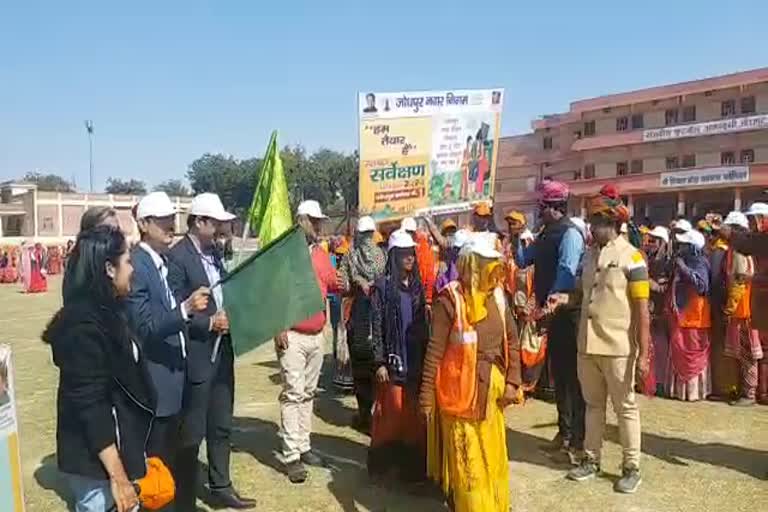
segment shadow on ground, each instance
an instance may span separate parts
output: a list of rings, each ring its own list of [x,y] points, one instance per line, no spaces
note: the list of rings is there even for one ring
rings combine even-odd
[[[754,449],[720,443],[696,443],[686,439],[665,437],[643,432],[642,437],[642,453],[652,456],[672,465],[683,466],[688,466],[686,459],[739,472],[757,479],[768,480],[768,453]],[[619,440],[618,428],[614,425],[608,425],[606,429],[606,439],[618,444]]]
[[[401,503],[403,495],[391,489],[384,489],[373,485],[368,477],[365,464],[367,453],[367,446],[348,439],[313,432],[312,437],[313,449],[325,457],[330,464],[331,480],[327,487],[338,502],[344,512],[358,512],[360,506],[372,511],[382,512],[393,509],[394,503]],[[232,437],[233,449],[238,452],[248,453],[261,463],[283,474],[283,466],[278,457],[278,428],[275,423],[255,418],[238,417],[234,419],[235,430]],[[442,504],[431,498],[425,501],[426,508],[420,507],[422,511],[445,510]]]
[[[47,490],[52,491],[58,495],[66,504],[68,511],[74,512],[74,504],[68,487],[57,467],[57,461],[56,454],[51,454],[44,457],[40,462],[39,466],[34,473],[34,478],[41,487]]]

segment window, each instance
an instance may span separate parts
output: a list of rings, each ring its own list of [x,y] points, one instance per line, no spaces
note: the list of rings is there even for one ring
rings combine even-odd
[[[740,102],[741,112],[743,114],[751,114],[756,112],[756,102],[754,96],[745,97],[741,98]]]
[[[580,140],[582,137],[582,131],[575,131],[574,133],[574,137],[576,140]]]
[[[685,168],[691,168],[696,166],[696,158],[695,154],[687,154],[682,156],[682,167]]]
[[[585,137],[594,136],[596,133],[596,125],[595,121],[584,122],[584,135]]]
[[[734,116],[736,113],[735,104],[735,100],[728,100],[721,103],[721,117],[725,117]]]
[[[544,150],[551,150],[553,146],[553,141],[551,136],[547,136],[543,138],[543,146]]]
[[[591,179],[595,177],[595,165],[593,164],[586,164],[584,167],[583,175],[584,179]]]
[[[682,122],[692,122],[696,121],[696,105],[691,105],[693,106],[688,106],[683,108],[682,117]]]
[[[735,156],[734,152],[730,151],[726,151],[728,152],[722,152],[721,155],[721,164],[724,165],[731,165],[735,164]]]
[[[628,165],[626,161],[622,161],[624,162],[617,162],[616,165],[616,175],[619,176],[626,176],[628,173]]]
[[[636,159],[631,161],[631,173],[634,174],[638,174],[643,173],[644,167],[644,161],[641,159]]]
[[[616,129],[618,132],[627,131],[629,127],[629,121],[628,117],[624,116],[623,116],[616,119]]]
[[[746,164],[753,163],[755,160],[754,150],[752,149],[745,149],[740,151],[740,161],[742,164]]]
[[[678,109],[667,109],[665,112],[665,125],[667,126],[674,125],[678,123],[678,116],[679,112]]]
[[[580,180],[582,177],[582,172],[579,170],[575,170],[577,171],[573,171],[573,179],[576,180]]]
[[[670,170],[679,168],[679,160],[677,156],[673,156],[671,157],[667,157],[666,160],[666,169]]]
[[[633,114],[632,117],[631,121],[632,129],[640,129],[644,128],[644,118],[643,114]]]

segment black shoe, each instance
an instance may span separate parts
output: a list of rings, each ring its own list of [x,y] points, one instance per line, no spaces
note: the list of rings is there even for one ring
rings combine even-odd
[[[588,480],[596,477],[600,472],[600,467],[598,463],[590,460],[584,460],[582,461],[581,465],[568,472],[567,479],[579,482]]]
[[[303,463],[299,460],[286,464],[286,473],[291,483],[298,484],[304,483],[308,477],[308,473]]]
[[[305,465],[323,468],[329,467],[326,461],[312,450],[311,450],[301,454],[300,459]]]
[[[214,508],[227,508],[239,510],[252,509],[256,507],[256,501],[252,499],[243,497],[232,487],[224,489],[211,489],[209,492],[211,502]]]
[[[639,469],[635,467],[629,467],[627,468],[623,468],[622,473],[622,477],[615,484],[613,489],[617,492],[627,494],[632,494],[636,492],[642,481]]]

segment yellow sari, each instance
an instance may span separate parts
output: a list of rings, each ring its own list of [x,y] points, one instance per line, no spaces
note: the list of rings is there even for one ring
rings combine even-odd
[[[444,493],[451,503],[455,512],[508,512],[510,504],[509,469],[506,441],[506,428],[502,409],[498,404],[505,391],[505,379],[501,371],[494,364],[491,374],[486,416],[484,421],[476,421],[442,415],[437,411],[428,428],[428,451],[427,468],[429,478],[440,484]]]

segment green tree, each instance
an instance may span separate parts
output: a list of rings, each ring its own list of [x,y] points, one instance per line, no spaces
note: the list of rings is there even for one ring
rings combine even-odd
[[[40,191],[65,192],[74,192],[74,188],[70,182],[59,176],[54,174],[48,174],[37,172],[29,172],[24,176],[23,181],[35,184]]]
[[[109,178],[107,181],[107,185],[105,191],[110,194],[129,195],[143,195],[147,193],[147,189],[144,182],[136,179],[124,180],[117,178]]]
[[[185,197],[191,195],[189,188],[185,185],[183,181],[179,179],[170,179],[155,186],[154,189],[156,191],[162,191],[171,196],[180,196]]]
[[[219,195],[225,207],[234,213],[242,216],[249,208],[252,200],[261,164],[261,159],[255,158],[244,160],[238,160],[230,156],[207,153],[190,164],[187,174],[187,178],[191,185],[192,189],[195,193],[211,192]]]

